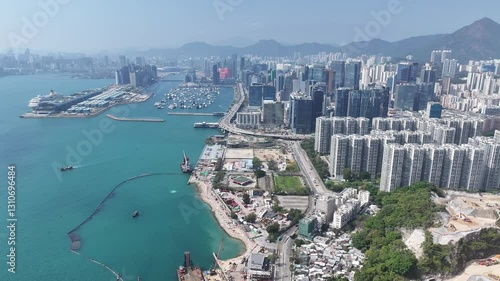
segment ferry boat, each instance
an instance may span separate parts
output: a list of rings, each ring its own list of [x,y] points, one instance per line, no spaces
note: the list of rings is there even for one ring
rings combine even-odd
[[[190,173],[192,172],[192,168],[190,163],[189,160],[189,159],[186,155],[184,151],[183,152],[183,162],[180,164],[182,172],[185,173]]]

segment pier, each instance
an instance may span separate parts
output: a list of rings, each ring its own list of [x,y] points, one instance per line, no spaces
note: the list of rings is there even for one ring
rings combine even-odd
[[[113,115],[109,114],[106,115],[106,116],[111,119],[119,121],[139,122],[165,122],[165,120],[163,119],[145,118],[127,118],[117,117]]]
[[[194,123],[194,128],[219,128],[219,124],[216,122],[196,122],[198,123]]]
[[[169,111],[168,113],[167,111],[167,115],[176,115],[193,116],[224,116],[225,114],[224,112],[202,113],[204,112],[173,112]]]

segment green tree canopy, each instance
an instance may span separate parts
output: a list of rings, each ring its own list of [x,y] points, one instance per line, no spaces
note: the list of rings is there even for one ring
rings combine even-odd
[[[256,157],[255,156],[252,160],[253,169],[256,170],[260,170],[261,166],[262,168],[262,163],[260,159]]]
[[[268,163],[268,169],[273,171],[277,171],[278,170],[278,166],[277,162],[273,160],[269,160]]]
[[[248,214],[245,218],[245,222],[246,221],[250,223],[254,223],[255,222],[257,218],[256,214],[252,212],[253,213]]]
[[[276,223],[274,223],[270,225],[266,228],[267,232],[271,234],[274,234],[279,232],[280,226],[279,224],[275,222]]]
[[[251,203],[251,199],[249,194],[248,193],[244,193],[243,196],[243,202],[246,206],[247,205]]]

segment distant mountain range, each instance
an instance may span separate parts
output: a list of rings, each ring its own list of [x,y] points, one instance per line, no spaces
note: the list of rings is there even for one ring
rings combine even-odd
[[[500,24],[488,18],[483,18],[450,34],[441,34],[413,37],[394,42],[389,42],[379,39],[373,39],[369,41],[352,43],[342,46],[335,46],[327,44],[313,43],[307,43],[292,45],[285,45],[272,40],[261,40],[256,43],[246,47],[216,46],[201,42],[188,43],[179,48],[171,49],[153,49],[143,52],[143,55],[172,57],[187,56],[193,57],[200,56],[227,56],[235,53],[240,55],[251,54],[262,56],[293,56],[294,52],[299,52],[303,55],[317,54],[319,52],[344,52],[350,55],[382,55],[400,58],[412,55],[415,60],[424,62],[429,60],[432,51],[438,49],[452,49],[452,57],[462,62],[466,62],[471,59],[477,60],[495,58],[500,58]]]

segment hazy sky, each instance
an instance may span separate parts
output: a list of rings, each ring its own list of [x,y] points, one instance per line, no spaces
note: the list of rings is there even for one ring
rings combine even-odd
[[[488,17],[500,23],[500,0],[465,1],[447,0],[280,0],[140,0],[133,1],[121,0],[0,0],[0,51],[14,47],[63,51],[87,51],[110,50],[133,48],[144,49],[160,47],[177,47],[187,42],[198,41],[219,44],[247,45],[261,39],[274,39],[283,43],[317,42],[338,44],[351,42],[356,39],[357,29],[364,30],[374,19],[373,12],[387,10],[391,2],[400,2],[388,23],[371,28],[378,38],[393,41],[413,36],[452,32],[483,17]],[[40,3],[52,3],[48,10]]]

